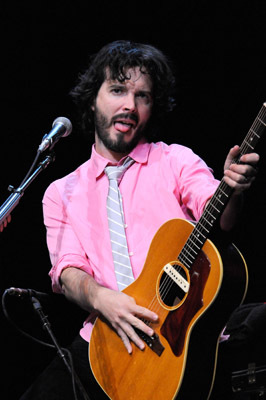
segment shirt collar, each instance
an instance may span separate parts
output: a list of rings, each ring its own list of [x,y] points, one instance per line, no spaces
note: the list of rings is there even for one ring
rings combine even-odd
[[[123,163],[124,159],[127,157],[131,157],[135,162],[139,163],[144,164],[147,162],[150,149],[151,145],[150,143],[147,143],[145,139],[141,139],[137,146],[132,150],[129,154],[119,161],[119,164]],[[95,148],[95,143],[92,147],[91,159],[94,166],[96,179],[97,178],[103,173],[105,168],[110,162],[111,161],[107,159],[102,156],[98,153],[97,152]]]

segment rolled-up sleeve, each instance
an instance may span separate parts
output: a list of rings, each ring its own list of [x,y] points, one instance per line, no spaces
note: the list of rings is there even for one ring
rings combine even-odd
[[[64,193],[59,192],[55,182],[49,186],[44,195],[43,200],[43,207],[44,223],[46,227],[47,235],[47,244],[50,256],[52,267],[49,273],[52,280],[52,287],[55,292],[61,292],[60,275],[65,268],[72,267],[79,268],[92,275],[93,275],[92,269],[88,258],[77,236],[73,230],[72,224],[70,222],[68,212],[68,200],[64,195]]]
[[[181,196],[181,200],[187,209],[191,211],[197,221],[201,216],[207,203],[213,195],[219,184],[219,180],[215,179],[213,175],[213,171],[208,167],[204,161],[189,149],[181,146],[178,146],[179,154],[177,155],[173,164],[175,169],[177,172],[177,186]]]

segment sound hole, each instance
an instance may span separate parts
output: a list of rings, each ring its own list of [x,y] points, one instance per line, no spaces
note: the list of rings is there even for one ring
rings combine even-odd
[[[182,287],[177,281],[179,280],[180,276],[187,282],[187,278],[185,270],[181,266],[177,264],[172,264],[172,266],[179,276],[175,280],[173,275],[174,271],[168,273],[164,272],[162,274],[159,285],[159,292],[161,299],[166,306],[171,307],[177,306],[184,298],[186,295],[186,293]]]

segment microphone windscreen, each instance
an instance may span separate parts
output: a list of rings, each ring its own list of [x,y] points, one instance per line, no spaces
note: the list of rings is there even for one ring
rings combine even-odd
[[[61,136],[65,137],[68,136],[72,131],[72,124],[70,120],[68,118],[64,117],[59,117],[55,119],[52,125],[53,128],[56,124],[62,124],[66,128],[66,132]]]

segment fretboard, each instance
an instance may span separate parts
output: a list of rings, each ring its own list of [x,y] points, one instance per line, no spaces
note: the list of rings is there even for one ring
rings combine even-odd
[[[204,211],[201,217],[195,226],[179,255],[178,259],[189,269],[192,265],[205,242],[208,238],[215,224],[218,220],[228,201],[233,191],[233,189],[222,179],[216,191]],[[245,154],[253,152],[259,140],[262,136],[266,128],[266,103],[264,103],[240,147],[239,156],[231,162],[240,164],[240,158]]]

